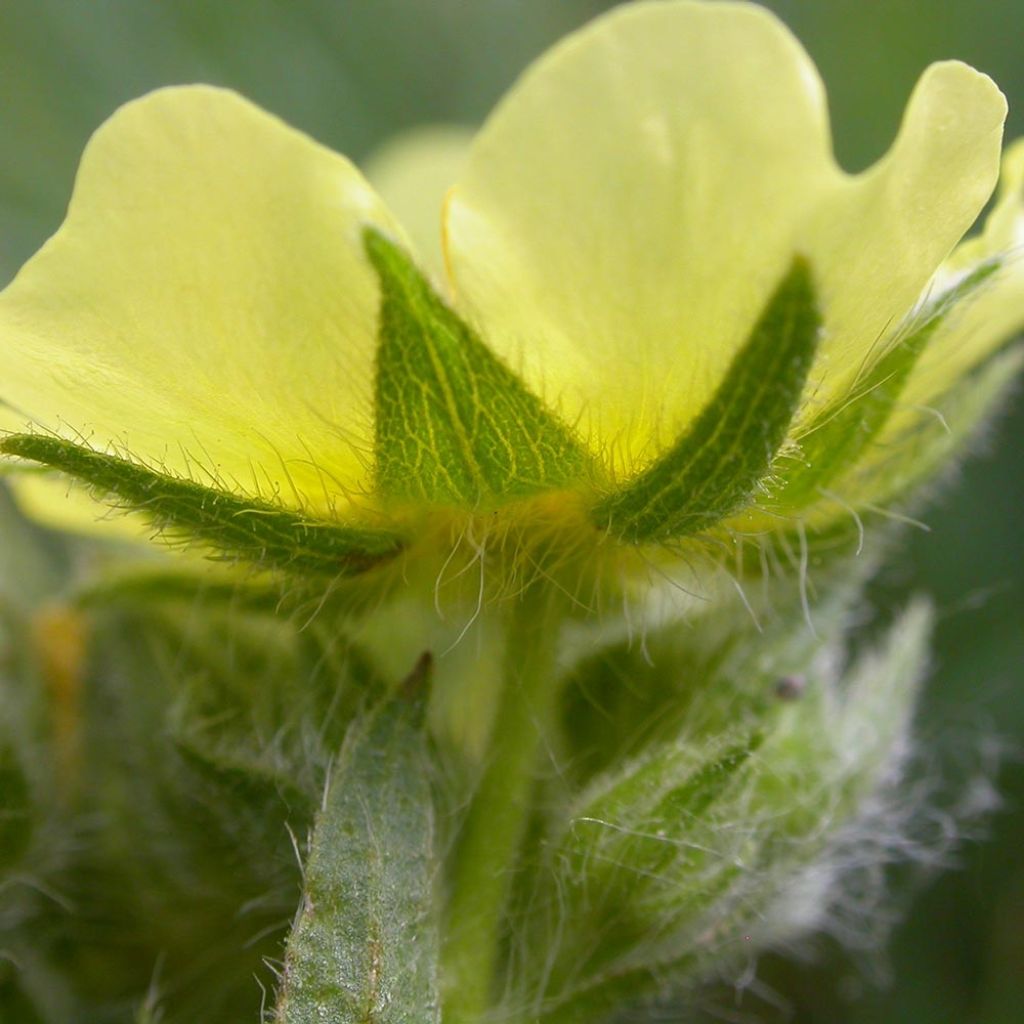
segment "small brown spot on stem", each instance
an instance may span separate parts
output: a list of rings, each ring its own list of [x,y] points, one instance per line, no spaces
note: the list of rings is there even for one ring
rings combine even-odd
[[[795,674],[780,677],[776,682],[774,688],[775,696],[780,700],[789,702],[800,699],[806,691],[806,680],[804,676]]]

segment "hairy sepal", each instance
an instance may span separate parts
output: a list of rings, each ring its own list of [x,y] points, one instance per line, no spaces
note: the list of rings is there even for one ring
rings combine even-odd
[[[182,536],[203,542],[229,556],[240,558],[270,569],[283,569],[293,573],[338,576],[359,574],[391,558],[401,550],[402,540],[394,534],[317,519],[255,497],[244,497],[151,469],[127,459],[97,451],[57,437],[19,433],[0,440],[0,452],[49,466],[87,483],[101,497],[114,500],[120,507],[142,513],[157,530],[174,530]]]
[[[923,410],[917,419],[908,425],[903,435],[895,437],[888,446],[888,456],[863,467],[856,467],[836,483],[835,489],[871,511],[885,511],[885,507],[893,503],[903,503],[918,490],[953,464],[970,445],[971,441],[999,409],[1017,383],[1024,364],[1024,346],[1018,346],[993,356],[939,399],[932,410]]]
[[[742,349],[738,352],[719,388],[693,424],[665,455],[622,489],[601,501],[592,511],[594,521],[622,541],[637,543],[666,541],[701,532],[748,505],[769,472],[799,404],[818,344],[821,323],[811,271],[805,259],[796,257],[771,298]]]
[[[938,399],[931,408],[920,410],[900,431],[883,434],[884,444],[875,457],[863,460],[838,477],[807,517],[807,525],[776,535],[783,549],[792,553],[805,549],[816,564],[860,550],[877,538],[891,536],[891,528],[913,520],[906,517],[952,472],[1016,387],[1024,364],[1024,347],[1018,346],[992,356]]]
[[[794,468],[785,474],[782,486],[772,495],[771,507],[786,511],[797,510],[820,498],[822,489],[855,466],[862,455],[876,439],[887,422],[920,357],[938,330],[961,301],[966,301],[1000,269],[999,261],[991,261],[978,267],[961,282],[922,309],[892,346],[882,355],[855,386],[852,394],[845,396],[816,415],[799,439],[800,457]]]
[[[380,332],[376,372],[376,469],[379,488],[386,497],[403,502],[427,502],[482,509],[519,497],[578,484],[588,476],[588,457],[569,431],[483,343],[470,326],[442,301],[406,253],[377,231],[368,228],[364,237],[366,251],[378,274],[381,290]]]

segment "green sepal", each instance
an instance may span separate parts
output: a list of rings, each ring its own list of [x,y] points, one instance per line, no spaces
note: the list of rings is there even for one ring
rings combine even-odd
[[[954,462],[982,426],[1000,406],[1017,381],[1024,364],[1024,347],[1019,346],[993,356],[935,402],[934,409],[924,411],[889,445],[887,457],[855,469],[837,482],[835,489],[868,512],[882,512],[893,502],[906,503],[907,498]],[[840,508],[836,518],[849,522],[849,511]]]
[[[381,291],[380,333],[376,373],[376,466],[379,491],[398,501],[443,503],[475,508],[577,483],[588,476],[589,459],[571,433],[481,341],[472,328],[441,300],[406,253],[378,232],[368,228],[365,234],[365,249],[379,276]]]
[[[1,453],[34,461],[66,473],[87,483],[102,496],[115,498],[126,508],[142,513],[157,530],[176,530],[226,553],[269,568],[321,575],[351,575],[367,570],[399,553],[403,541],[393,534],[316,519],[254,497],[244,497],[156,471],[120,457],[102,453],[63,439],[44,435],[22,434],[6,436],[0,443]]]
[[[434,817],[429,754],[422,721],[423,705],[419,697],[402,695],[353,723],[334,768],[312,836],[301,906],[287,944],[281,987],[274,1019],[277,1024],[310,1024],[329,1020],[338,1024],[429,1024],[440,1020],[437,970],[439,943],[433,888],[440,867],[433,841]]]
[[[961,282],[924,308],[911,322],[901,338],[879,359],[856,385],[853,393],[821,411],[811,422],[799,439],[801,454],[799,462],[785,477],[782,485],[773,495],[772,506],[784,510],[795,510],[819,499],[822,488],[853,467],[884,427],[919,358],[939,328],[958,304],[972,295],[1001,268],[999,261],[991,261],[978,267]]]
[[[743,348],[738,352],[718,390],[687,432],[656,463],[622,489],[601,501],[591,513],[595,522],[621,540],[634,543],[664,541],[701,532],[748,505],[769,471],[797,409],[817,347],[821,323],[810,269],[805,259],[797,256],[765,308]]]

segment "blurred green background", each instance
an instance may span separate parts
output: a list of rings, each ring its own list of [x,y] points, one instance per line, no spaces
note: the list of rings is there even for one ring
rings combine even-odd
[[[94,127],[120,103],[160,84],[203,80],[231,86],[329,145],[359,159],[396,131],[427,121],[478,123],[526,62],[567,31],[614,4],[595,0],[0,0],[0,277],[4,282],[60,222],[81,147]],[[762,986],[740,998],[723,989],[711,1019],[884,1024],[1009,1024],[1024,1020],[1024,733],[1024,547],[1019,509],[1024,508],[1024,403],[1018,401],[925,515],[932,532],[911,534],[877,586],[880,597],[896,603],[912,590],[925,589],[938,599],[941,617],[933,676],[921,716],[919,736],[954,779],[981,735],[1004,740],[997,785],[1004,802],[984,841],[968,843],[958,856],[959,866],[918,886],[885,956],[848,956],[823,943],[815,964],[765,963]],[[914,80],[929,61],[956,56],[991,74],[1010,99],[1009,138],[1024,134],[1024,4],[1019,0],[827,0],[775,0],[769,4],[801,37],[828,83],[838,158],[850,170],[863,168],[887,148]]]

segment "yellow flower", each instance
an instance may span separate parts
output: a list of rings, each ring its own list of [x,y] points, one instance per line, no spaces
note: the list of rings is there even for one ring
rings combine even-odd
[[[410,214],[410,236],[355,166],[232,93],[204,86],[160,90],[122,108],[95,134],[85,151],[66,222],[0,297],[0,331],[5,353],[0,428],[61,438],[254,505],[296,513],[304,524],[355,523],[367,530],[394,526],[393,510],[415,498],[479,510],[543,489],[578,491],[596,526],[635,541],[664,540],[714,527],[757,530],[890,500],[893,444],[912,447],[927,413],[1024,323],[1024,269],[1011,255],[1024,241],[1024,148],[1012,151],[1003,194],[983,235],[954,250],[997,184],[1005,102],[989,78],[956,61],[933,65],[921,76],[891,151],[865,172],[849,176],[832,156],[824,90],[809,57],[774,16],[752,4],[677,1],[626,5],[562,42],[527,70],[464,153],[450,137],[437,149],[423,139],[405,164],[396,151],[380,182]],[[380,338],[406,316],[434,339],[468,327],[498,360],[466,370],[472,395],[444,392],[459,375],[446,363],[427,384],[406,351],[386,356]],[[853,406],[862,437],[835,466],[808,465],[815,437]],[[725,497],[652,527],[658,499],[675,509],[685,503],[700,456]],[[433,197],[448,173],[458,174],[440,213],[444,269],[410,180],[415,170]],[[457,318],[417,291],[400,251],[417,251]],[[762,372],[778,332],[803,332],[776,371],[791,403]],[[453,430],[450,452],[432,436],[437,415]],[[117,493],[118,484],[77,467],[90,482]],[[74,468],[9,442],[7,451]],[[882,394],[885,408],[860,415],[861,404]],[[470,469],[438,481],[464,455]],[[408,445],[394,440],[401,421],[411,425]],[[731,398],[722,382],[747,381]],[[881,360],[901,352],[893,372]],[[760,329],[760,364],[751,356]],[[902,463],[896,479],[916,478]]]

